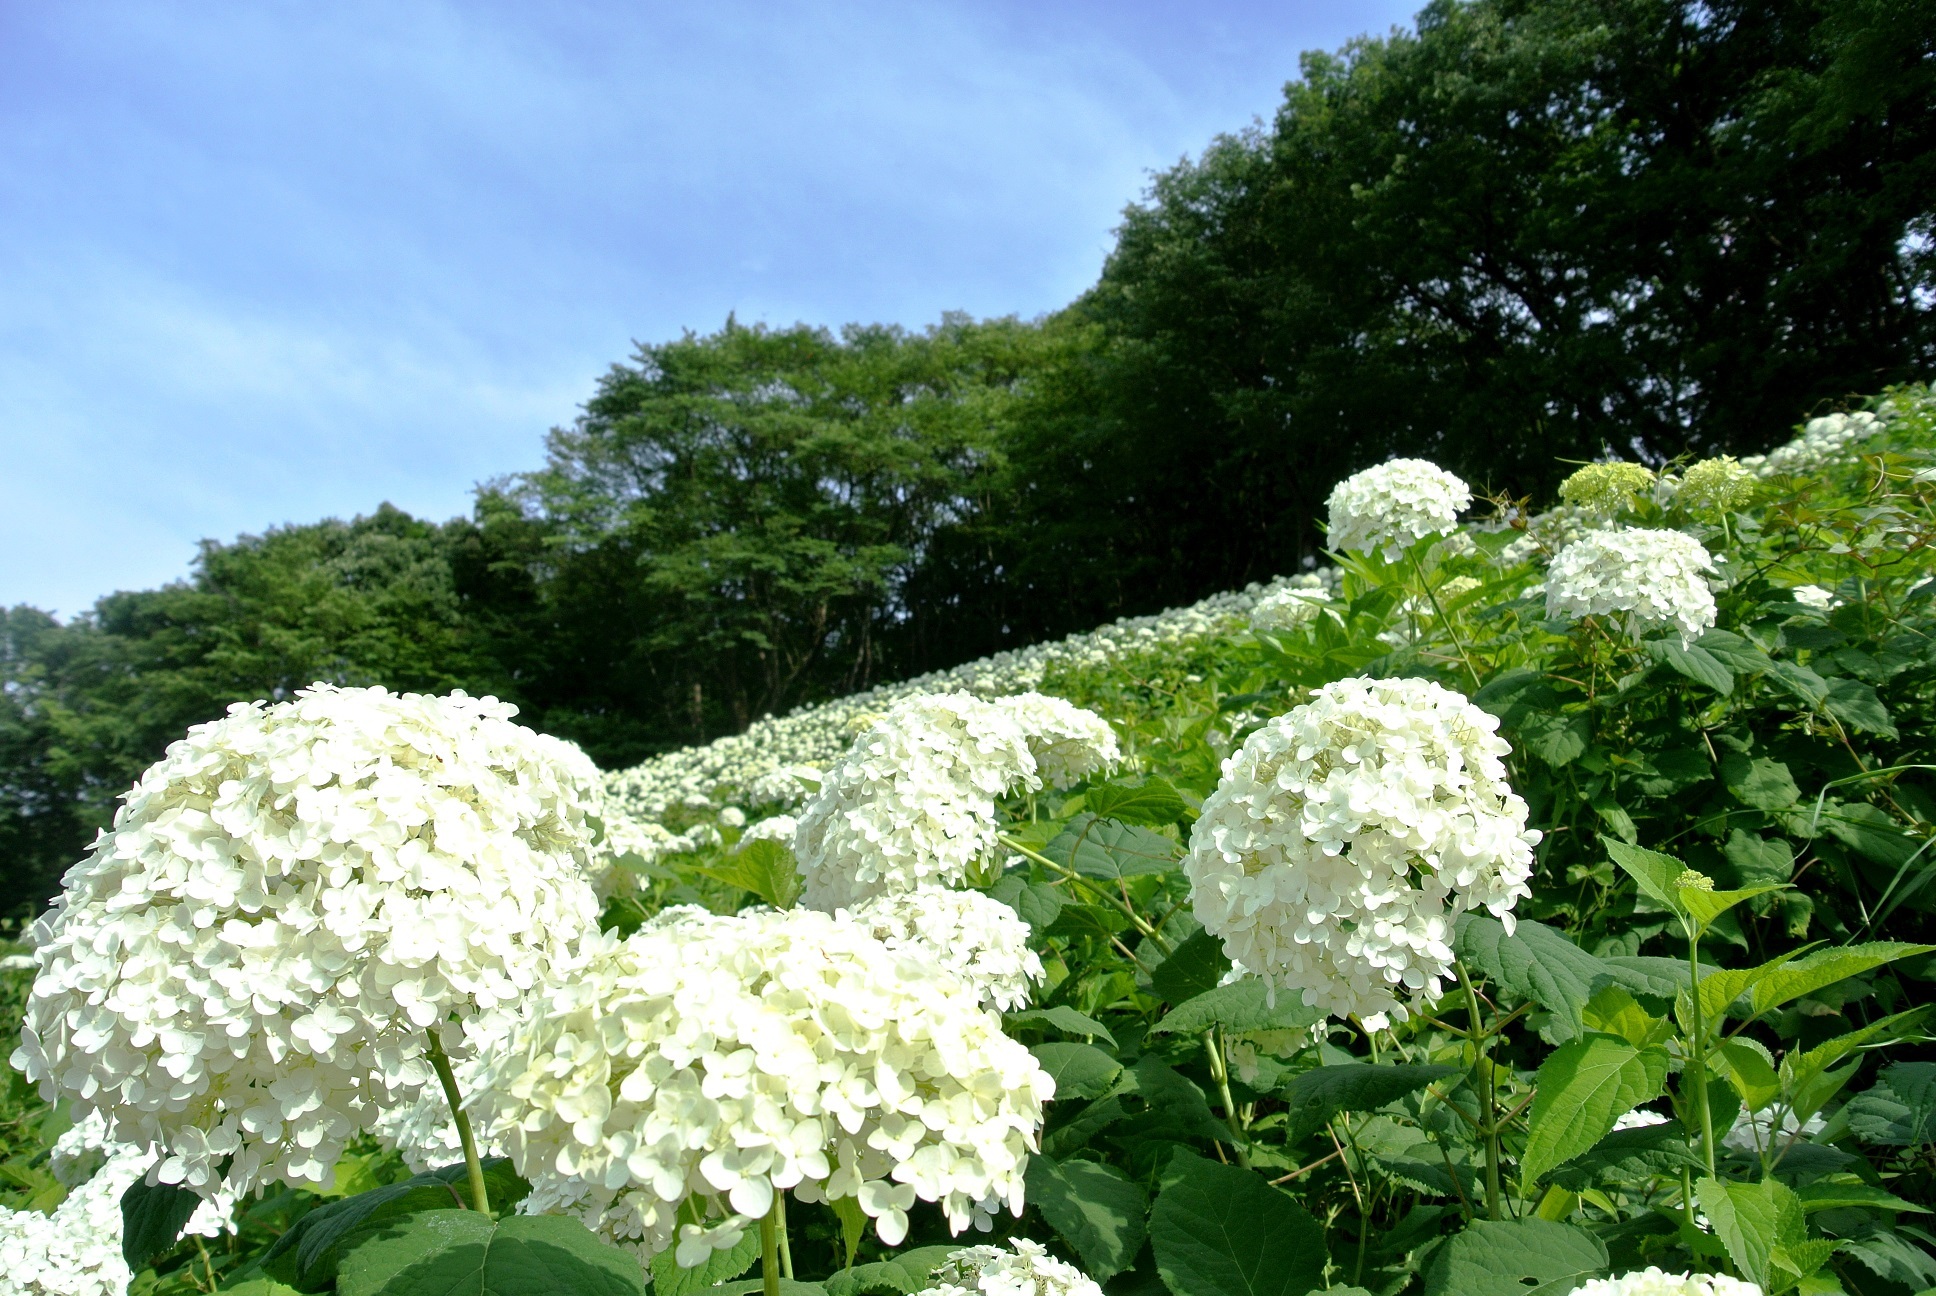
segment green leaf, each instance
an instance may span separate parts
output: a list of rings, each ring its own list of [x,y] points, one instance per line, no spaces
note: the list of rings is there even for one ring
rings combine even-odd
[[[1901,1037],[1917,1026],[1930,1010],[1931,1005],[1923,1005],[1883,1018],[1857,1029],[1832,1038],[1803,1052],[1790,1051],[1782,1058],[1780,1072],[1790,1105],[1798,1121],[1805,1121],[1853,1076],[1854,1064],[1838,1073],[1832,1069],[1842,1059],[1862,1050]]]
[[[1788,661],[1773,661],[1768,676],[1792,696],[1812,708],[1821,705],[1827,696],[1828,684],[1818,673],[1807,667]]]
[[[1636,994],[1670,1000],[1687,988],[1690,968],[1685,960],[1654,956],[1610,956],[1602,959],[1608,978],[1614,983]]]
[[[1758,1183],[1732,1183],[1705,1176],[1697,1183],[1697,1199],[1738,1270],[1771,1294],[1775,1290],[1773,1260],[1776,1246],[1785,1239],[1798,1240],[1797,1229],[1804,1235],[1802,1206],[1794,1193],[1778,1180],[1768,1179]]]
[[[1481,970],[1495,985],[1518,998],[1530,999],[1554,1015],[1556,1036],[1563,1039],[1578,1035],[1582,1029],[1582,1013],[1591,996],[1594,980],[1607,974],[1603,961],[1576,946],[1558,931],[1527,919],[1518,921],[1514,935],[1507,935],[1502,922],[1485,915],[1468,913],[1459,917],[1453,946],[1460,957]]]
[[[1584,1281],[1602,1273],[1609,1263],[1605,1246],[1589,1231],[1572,1225],[1532,1217],[1509,1221],[1477,1220],[1443,1244],[1425,1278],[1424,1296],[1562,1296]]]
[[[790,908],[797,900],[804,884],[796,860],[789,846],[771,839],[760,839],[742,845],[725,864],[697,869],[700,873],[754,894],[776,909]]]
[[[1715,629],[1705,633],[1696,641],[1696,645],[1725,665],[1736,674],[1752,676],[1764,673],[1772,667],[1772,661],[1765,652],[1751,641],[1730,631]]]
[[[1641,891],[1670,912],[1683,915],[1687,912],[1681,901],[1678,879],[1687,872],[1687,866],[1676,858],[1603,836],[1600,840],[1615,863],[1633,877]]]
[[[691,1296],[737,1278],[748,1271],[760,1257],[760,1238],[757,1228],[749,1228],[743,1232],[738,1243],[729,1249],[712,1251],[700,1265],[688,1269],[677,1265],[675,1250],[670,1248],[653,1257],[650,1265],[653,1296]]]
[[[1669,1057],[1660,1047],[1639,1048],[1615,1035],[1586,1035],[1562,1045],[1539,1067],[1525,1148],[1521,1158],[1521,1178],[1526,1191],[1552,1168],[1589,1150],[1610,1133],[1619,1117],[1664,1093]]]
[[[1720,917],[1738,904],[1763,894],[1784,889],[1784,884],[1764,884],[1727,890],[1686,887],[1680,888],[1680,898],[1684,907],[1697,924],[1703,932]]]
[[[1904,832],[1900,825],[1875,806],[1862,802],[1835,804],[1821,814],[1820,822],[1829,834],[1872,861],[1894,868],[1907,864],[1918,854],[1924,844]]]
[[[1599,986],[1583,1013],[1583,1023],[1586,1029],[1623,1038],[1638,1048],[1665,1043],[1672,1033],[1672,1026],[1666,1019],[1647,1012],[1623,985],[1612,983]]]
[[[1734,676],[1728,666],[1698,644],[1684,647],[1675,639],[1647,640],[1643,646],[1649,655],[1686,677],[1725,696],[1732,692]]]
[[[1845,677],[1828,679],[1824,710],[1850,728],[1892,740],[1899,738],[1898,732],[1874,688],[1857,680]]]
[[[1322,1230],[1316,1220],[1290,1197],[1250,1170],[1216,1164],[1179,1148],[1167,1164],[1148,1226],[1158,1273],[1174,1296],[1301,1296],[1320,1287],[1327,1259]]]
[[[1105,880],[1172,871],[1180,864],[1178,846],[1169,839],[1145,828],[1085,813],[1071,819],[1068,826],[1043,849],[1043,854],[1085,876]]]
[[[1741,882],[1750,885],[1781,884],[1791,881],[1794,864],[1793,850],[1786,841],[1766,839],[1741,829],[1733,829],[1725,848],[1725,855]]]
[[[1752,1014],[1757,1017],[1783,1004],[1848,978],[1900,959],[1936,950],[1936,946],[1889,942],[1870,943],[1819,950],[1783,964],[1753,983],[1751,1005]]]
[[[1118,1043],[1105,1025],[1067,1005],[1057,1005],[1052,1007],[1011,1012],[1004,1016],[1008,1027],[1017,1029],[1035,1026],[1045,1026],[1067,1034],[1100,1037],[1114,1047]]]
[[[1786,809],[1795,805],[1801,793],[1785,763],[1766,758],[1750,758],[1738,752],[1729,752],[1721,758],[1719,769],[1722,781],[1732,794],[1744,804],[1754,808],[1769,811]]]
[[[203,1199],[190,1189],[177,1185],[163,1184],[149,1185],[143,1178],[130,1185],[124,1192],[121,1201],[123,1225],[122,1254],[130,1269],[138,1273],[153,1258],[171,1249],[180,1238],[183,1229]]]
[[[1190,1137],[1229,1143],[1232,1137],[1229,1127],[1211,1113],[1207,1100],[1197,1084],[1154,1055],[1146,1054],[1130,1067],[1125,1067],[1105,1100],[1133,1095],[1147,1106],[1139,1124],[1139,1133],[1149,1137],[1165,1137],[1179,1142]]]
[[[1906,1201],[1878,1187],[1859,1182],[1835,1182],[1821,1181],[1798,1188],[1796,1192],[1805,1212],[1813,1212],[1826,1209],[1857,1208],[1902,1212],[1928,1213],[1931,1208]]]
[[[1039,940],[1055,922],[1063,907],[1062,893],[1053,885],[1029,882],[1018,873],[1009,873],[998,880],[989,892],[992,897],[1010,906],[1030,927],[1033,935]]]
[[[1736,1093],[1749,1111],[1759,1111],[1779,1097],[1781,1090],[1780,1077],[1765,1050],[1746,1038],[1738,1038],[1718,1044],[1712,1056],[1719,1061]]]
[[[1199,931],[1176,948],[1151,974],[1152,986],[1167,1003],[1180,1004],[1217,987],[1231,966],[1219,939],[1206,931]]]
[[[1106,1093],[1122,1069],[1121,1064],[1101,1050],[1085,1043],[1058,1041],[1032,1046],[1030,1050],[1056,1083],[1056,1098],[1094,1098]]]
[[[844,1268],[851,1268],[860,1243],[865,1235],[870,1221],[855,1197],[838,1197],[827,1203],[834,1212],[840,1225]]]
[[[880,1261],[845,1269],[830,1276],[823,1284],[825,1296],[863,1296],[867,1293],[916,1293],[929,1286],[932,1275],[957,1247],[953,1246],[927,1246],[902,1251]]]
[[[1882,1069],[1875,1084],[1869,1090],[1850,1099],[1845,1108],[1851,1130],[1863,1141],[1879,1146],[1916,1147],[1936,1142],[1936,1062],[1895,1063]]]
[[[410,1216],[379,1232],[344,1256],[338,1268],[337,1296],[551,1296],[643,1296],[645,1286],[639,1262],[634,1255],[600,1241],[578,1219],[560,1215],[511,1216],[499,1221],[472,1210],[431,1210]]]
[[[1683,1168],[1699,1168],[1701,1163],[1686,1144],[1685,1133],[1676,1121],[1612,1131],[1591,1150],[1550,1171],[1549,1181],[1574,1193],[1612,1181],[1639,1184],[1663,1176],[1677,1176]]]
[[[425,1172],[404,1181],[333,1201],[308,1212],[279,1236],[263,1257],[263,1271],[306,1292],[324,1290],[335,1280],[341,1258],[370,1231],[402,1217],[421,1212],[468,1206],[468,1170],[460,1164]],[[529,1191],[504,1157],[484,1160],[487,1192],[495,1210],[509,1207]]]
[[[1209,989],[1184,1001],[1164,1016],[1152,1030],[1161,1033],[1198,1033],[1216,1024],[1232,1032],[1298,1028],[1314,1025],[1324,1014],[1303,1004],[1301,992],[1293,990],[1277,991],[1274,1004],[1263,980],[1248,976],[1238,981]]]
[[[1090,1160],[1057,1161],[1039,1154],[1028,1159],[1025,1184],[1027,1200],[1077,1253],[1085,1273],[1100,1283],[1131,1266],[1145,1239],[1145,1216],[1149,1202],[1144,1188],[1115,1167]]]
[[[1286,1142],[1295,1143],[1321,1129],[1340,1111],[1368,1111],[1382,1106],[1439,1080],[1461,1074],[1461,1068],[1441,1065],[1348,1063],[1314,1068],[1295,1077],[1282,1091],[1288,1124]]]
[[[1084,795],[1084,808],[1102,818],[1129,824],[1159,827],[1174,823],[1183,818],[1187,811],[1186,803],[1173,785],[1164,779],[1152,777],[1136,785],[1105,783],[1090,786]]]

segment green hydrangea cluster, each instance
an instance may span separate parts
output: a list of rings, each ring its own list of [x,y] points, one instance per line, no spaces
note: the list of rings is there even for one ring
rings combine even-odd
[[[1757,479],[1753,473],[1729,455],[1697,462],[1688,468],[1682,479],[1677,498],[1684,507],[1693,512],[1731,512],[1747,505],[1755,494]]]
[[[1644,466],[1629,462],[1615,461],[1585,465],[1567,478],[1560,488],[1561,499],[1567,504],[1591,513],[1611,515],[1630,505],[1638,493],[1653,486],[1655,474]]]

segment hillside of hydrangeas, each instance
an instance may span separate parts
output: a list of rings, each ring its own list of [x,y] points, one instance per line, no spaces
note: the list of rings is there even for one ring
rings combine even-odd
[[[1323,562],[1267,583],[756,722],[740,734],[607,772],[494,699],[319,686],[193,729],[137,783],[56,904],[0,966],[0,998],[19,1034],[0,1117],[0,1296],[482,1292],[766,1296],[1915,1296],[1936,1288],[1936,469],[1936,394],[1907,386],[1808,420],[1767,456],[1576,464],[1554,499],[1484,498],[1431,461],[1398,458],[1335,483]]]

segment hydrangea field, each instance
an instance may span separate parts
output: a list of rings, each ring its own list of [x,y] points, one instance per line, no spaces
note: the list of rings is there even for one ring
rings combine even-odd
[[[148,771],[0,976],[16,1046],[0,1121],[0,1296],[245,1293],[747,1296],[1401,1296],[1916,1296],[1936,1288],[1936,853],[1936,396],[1912,387],[1807,423],[1791,443],[1756,459],[1582,465],[1552,501],[1482,497],[1432,462],[1395,459],[1336,485],[1325,566],[1198,604],[758,722],[742,734],[607,774],[494,700],[317,687],[193,729]]]

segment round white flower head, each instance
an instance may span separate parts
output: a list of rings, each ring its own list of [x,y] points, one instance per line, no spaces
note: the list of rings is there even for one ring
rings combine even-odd
[[[1831,591],[1815,584],[1806,584],[1791,588],[1790,595],[1795,602],[1812,610],[1825,613],[1839,605],[1840,599]]]
[[[524,1210],[574,1213],[602,1236],[650,1256],[674,1245],[678,1262],[691,1268],[768,1212],[775,1191],[790,1190],[803,1201],[855,1198],[887,1245],[902,1242],[915,1199],[939,1203],[953,1229],[988,1224],[1002,1205],[1021,1213],[1024,1172],[1054,1081],[957,979],[911,948],[890,949],[858,921],[808,910],[751,910],[726,918],[685,907],[662,915],[621,943],[606,935],[587,941],[585,964],[535,996],[508,1046],[486,1060],[478,1106],[533,1190]]]
[[[1673,629],[1685,644],[1715,625],[1717,608],[1707,578],[1715,569],[1710,554],[1698,541],[1680,531],[1631,529],[1591,533],[1562,549],[1549,568],[1546,596],[1548,617],[1562,619],[1621,614],[1629,634],[1636,638],[1652,628]]]
[[[1422,459],[1397,459],[1354,474],[1336,485],[1327,500],[1329,514],[1328,543],[1333,550],[1369,551],[1382,548],[1386,560],[1393,561],[1416,540],[1453,531],[1457,525],[1457,514],[1471,504],[1471,490],[1461,478]]]
[[[793,815],[780,814],[756,822],[746,828],[735,847],[735,852],[756,841],[771,840],[790,847],[797,831],[798,821]]]
[[[111,1173],[111,1177],[120,1177],[108,1168],[129,1159],[144,1173],[155,1159],[145,1150],[110,1139],[106,1119],[97,1111],[91,1111],[57,1138],[49,1150],[49,1171],[57,1181],[72,1191],[90,1182],[100,1173]],[[235,1233],[233,1220],[234,1194],[224,1193],[199,1203],[183,1230],[184,1234],[212,1238],[224,1232]],[[0,1296],[5,1294],[6,1271],[0,1268]]]
[[[278,705],[235,705],[225,719],[196,727],[143,775],[88,858],[67,872],[64,893],[34,927],[40,967],[13,1062],[50,1097],[63,1092],[106,1115],[113,1139],[160,1151],[159,1178],[210,1197],[270,1180],[327,1187],[346,1141],[385,1107],[435,1082],[425,1055],[428,1028],[519,997],[539,982],[548,961],[596,924],[598,904],[585,878],[597,773],[578,749],[511,723],[514,708],[491,699],[410,695],[317,685]]]
[[[804,882],[802,904],[828,912],[883,893],[961,884],[973,862],[996,843],[996,798],[1017,789],[1067,784],[1121,758],[1116,738],[1106,721],[1061,699],[1031,693],[985,702],[963,692],[906,698],[874,721],[825,775],[820,790],[800,815],[793,846]]]
[[[1762,1296],[1762,1289],[1754,1283],[1720,1274],[1668,1273],[1654,1267],[1610,1278],[1591,1278],[1574,1289],[1574,1296]]]
[[[1324,591],[1291,588],[1280,590],[1259,600],[1252,610],[1249,623],[1252,631],[1281,634],[1292,633],[1315,621],[1322,609],[1326,598]]]
[[[141,1180],[152,1158],[137,1149],[124,1147],[85,1182],[77,1187],[49,1214],[0,1207],[0,1292],[25,1296],[123,1296],[132,1275],[123,1259],[121,1197],[133,1183]]]
[[[930,1283],[918,1296],[1103,1296],[1099,1285],[1075,1267],[1048,1254],[1043,1244],[1024,1238],[1012,1238],[1008,1250],[987,1244],[954,1251],[933,1273]]]
[[[1751,502],[1757,492],[1758,478],[1731,456],[1721,456],[1692,464],[1684,473],[1675,498],[1684,507],[1695,512],[1730,512],[1741,508]]]
[[[1563,502],[1590,514],[1608,516],[1632,505],[1638,495],[1654,484],[1655,474],[1643,465],[1622,461],[1587,464],[1569,476],[1560,486],[1559,495]]]
[[[1408,998],[1438,999],[1454,962],[1449,943],[1457,914],[1483,906],[1512,929],[1511,907],[1525,894],[1539,831],[1526,829],[1527,806],[1508,786],[1503,759],[1511,749],[1496,733],[1498,721],[1456,693],[1424,680],[1355,678],[1326,685],[1311,700],[1256,730],[1224,764],[1221,783],[1204,804],[1185,863],[1195,914],[1238,968],[1263,978],[1272,989],[1301,989],[1305,1003],[1336,1017],[1355,1015],[1373,1028],[1408,1016]]]
[[[861,902],[850,914],[893,950],[912,948],[950,972],[974,990],[980,1002],[1005,1012],[1027,1004],[1033,987],[1047,975],[1038,955],[1028,945],[1030,928],[1011,907],[979,891],[925,887],[911,892],[882,894]]]

